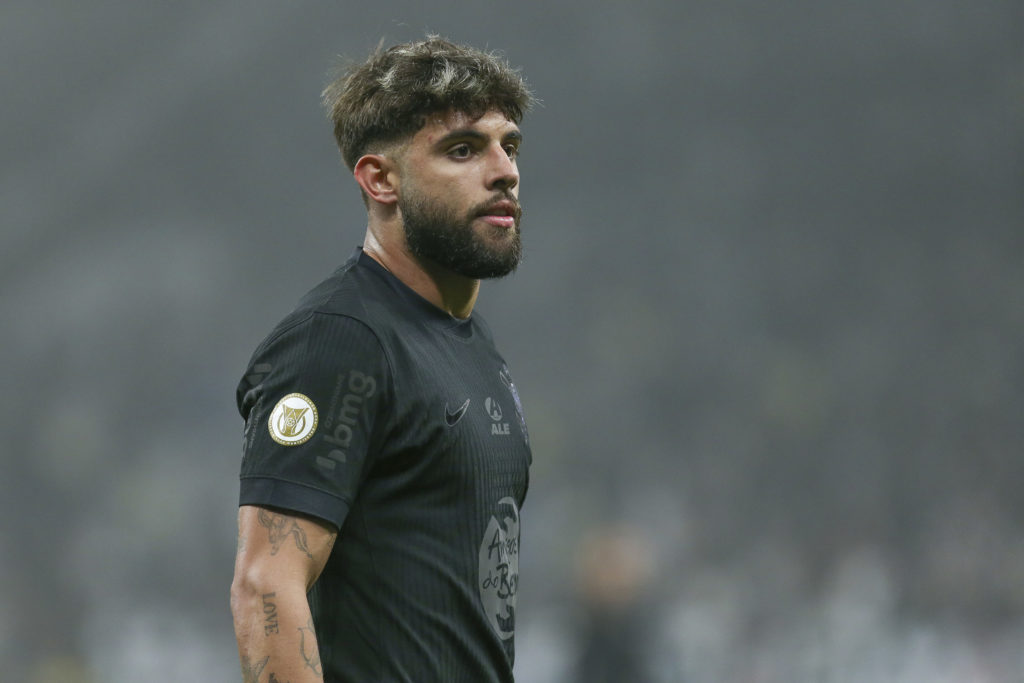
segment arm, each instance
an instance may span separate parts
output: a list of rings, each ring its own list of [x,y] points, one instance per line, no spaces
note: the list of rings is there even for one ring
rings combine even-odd
[[[241,662],[244,683],[323,683],[323,678],[318,649],[306,593],[319,576],[331,552],[337,533],[331,526],[307,518],[283,513],[274,509],[244,505],[239,510],[238,524],[239,532],[234,577],[231,587],[231,606]]]

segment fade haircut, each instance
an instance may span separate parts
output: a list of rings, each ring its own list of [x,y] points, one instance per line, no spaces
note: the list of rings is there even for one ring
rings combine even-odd
[[[352,66],[326,87],[322,94],[323,103],[334,125],[334,135],[345,164],[352,170],[358,159],[378,145],[389,145],[412,136],[424,125],[429,115],[451,109],[475,118],[491,110],[498,110],[517,125],[535,100],[518,71],[496,54],[453,43],[431,34],[425,40],[401,44],[385,49],[378,47],[365,62]]]

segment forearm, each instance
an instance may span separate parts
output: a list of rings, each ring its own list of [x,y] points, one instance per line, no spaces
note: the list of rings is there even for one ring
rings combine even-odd
[[[232,588],[232,609],[243,674],[243,683],[324,683],[316,638],[306,596],[302,589],[286,583],[276,585],[272,582],[237,582]]]

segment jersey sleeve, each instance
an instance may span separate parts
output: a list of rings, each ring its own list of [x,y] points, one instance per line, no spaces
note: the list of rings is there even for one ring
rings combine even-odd
[[[386,355],[377,337],[364,323],[346,316],[317,313],[269,339],[257,350],[238,388],[237,400],[245,425],[240,482],[240,505],[269,506],[317,517],[340,529],[381,438],[386,419],[381,407],[388,405],[390,375]]]

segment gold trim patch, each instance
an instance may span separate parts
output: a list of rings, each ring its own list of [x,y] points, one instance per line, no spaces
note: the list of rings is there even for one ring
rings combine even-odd
[[[309,440],[314,434],[318,424],[318,415],[317,410],[311,399],[300,393],[291,393],[279,400],[270,415],[268,422],[269,432],[274,441],[282,445],[289,446],[299,445]]]

